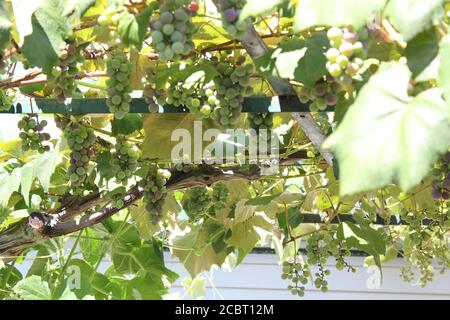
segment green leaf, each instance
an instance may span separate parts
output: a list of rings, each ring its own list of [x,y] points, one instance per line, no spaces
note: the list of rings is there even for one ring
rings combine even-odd
[[[67,0],[62,2],[55,0],[43,0],[32,16],[32,24],[33,32],[29,35],[25,37],[22,49],[23,54],[31,64],[42,68],[45,73],[49,73],[58,60],[59,55],[66,46],[65,39],[69,38],[72,34],[72,30],[68,23],[67,17],[72,12],[66,12],[65,4],[67,4]]]
[[[21,281],[23,277],[21,273],[15,266],[9,265],[2,265],[4,266],[0,266],[0,288],[4,289],[4,290],[8,289],[8,290],[13,287],[20,281]],[[0,298],[4,298],[5,296],[9,295],[9,291],[0,291]]]
[[[62,294],[59,299],[72,300],[75,298],[81,299],[87,295],[91,294],[92,290],[91,279],[91,275],[94,271],[93,268],[84,261],[79,259],[71,259],[67,266],[66,277],[66,286],[73,289],[65,294],[67,287]],[[75,297],[71,296],[75,294]]]
[[[266,77],[273,76],[295,80],[309,86],[311,86],[327,72],[325,66],[327,61],[325,53],[329,47],[329,41],[324,33],[318,33],[306,41],[298,39],[291,39],[284,41],[276,48],[270,52],[255,60],[255,64],[261,74]]]
[[[5,0],[0,0],[0,51],[4,49],[6,47],[9,42],[11,34],[11,30],[12,24],[10,20],[10,14]]]
[[[382,236],[378,231],[374,229],[367,223],[361,220],[359,225],[354,224],[350,222],[344,222],[339,225],[337,232],[337,236],[340,241],[345,241],[350,248],[354,248],[365,252],[373,256],[375,261],[376,265],[381,268],[381,261],[380,256],[385,255],[386,251],[386,247],[385,242]]]
[[[210,64],[185,65],[183,64],[176,64],[172,66],[159,71],[156,75],[155,82],[157,86],[161,87],[166,84],[166,82],[170,80],[176,82],[183,82],[192,75],[200,71],[204,72],[204,76],[202,80],[205,83],[207,83],[214,79],[218,74],[218,71]]]
[[[396,63],[385,63],[361,90],[355,102],[350,108],[341,124],[333,134],[324,142],[324,147],[332,150],[338,158],[341,182],[339,194],[344,195],[380,188],[385,186],[392,182],[398,182],[403,190],[407,191],[416,185],[426,176],[431,165],[438,159],[439,155],[447,151],[450,144],[450,125],[447,117],[445,103],[442,98],[442,92],[438,89],[430,89],[413,98],[408,96],[407,89],[411,74],[407,66]]]
[[[119,22],[117,31],[123,43],[128,46],[133,45],[138,49],[142,49],[142,44],[145,38],[148,27],[149,18],[153,12],[157,7],[157,2],[154,2],[146,8],[140,15],[136,16],[132,14],[127,11],[122,13]]]
[[[267,0],[263,1],[259,0],[247,0],[245,5],[242,10],[239,16],[240,20],[244,20],[249,17],[255,17],[271,13],[281,4],[288,0]]]
[[[357,1],[351,0],[337,0],[333,1],[325,0],[300,0],[297,5],[295,19],[294,30],[297,32],[307,29],[314,26],[353,26],[356,30],[365,25],[372,15],[383,7],[386,1],[387,0],[361,0]]]
[[[207,230],[200,225],[192,227],[190,231],[183,235],[175,237],[173,241],[173,248],[172,252],[174,256],[176,256],[185,267],[192,277],[194,277],[200,273],[208,270],[214,265],[221,266],[225,260],[227,253],[226,251],[216,252],[212,246],[213,245],[207,244],[208,234]]]
[[[445,0],[429,0],[425,1],[421,0],[390,0],[387,5],[384,11],[384,15],[389,18],[394,26],[402,35],[404,40],[408,41],[416,36],[416,35],[429,28],[432,22],[441,18],[443,14],[443,4]]]
[[[266,221],[261,215],[256,215],[240,223],[238,223],[232,227],[232,233],[231,237],[226,240],[229,245],[240,248],[244,250],[248,253],[253,249],[261,238],[256,228],[260,228],[266,230],[270,230],[272,227],[272,225]]]
[[[52,295],[47,282],[43,281],[41,277],[33,275],[33,276],[24,279],[19,282],[14,286],[13,290],[21,299],[26,300],[52,300]]]
[[[80,240],[80,247],[84,260],[90,264],[93,265],[98,262],[98,260],[102,257],[103,251],[103,246],[104,242],[100,239],[98,239],[102,237],[95,230],[91,228],[87,228],[83,230],[83,236]]]
[[[128,114],[122,119],[114,119],[111,123],[112,129],[112,133],[114,136],[121,135],[128,135],[133,133],[143,128],[143,120],[142,115],[138,114]]]
[[[141,237],[146,240],[150,240],[155,233],[161,231],[161,226],[158,224],[154,224],[151,218],[151,216],[145,208],[144,202],[139,202],[136,206],[132,207],[130,211],[132,217],[136,224],[136,227]]]
[[[272,202],[272,200],[276,199],[279,195],[280,194],[275,194],[277,195],[273,195],[263,196],[251,199],[246,201],[245,204],[247,206],[262,206],[267,205]]]
[[[149,115],[144,117],[144,123],[145,137],[142,150],[143,157],[154,159],[168,160],[172,158],[171,155],[173,148],[184,141],[188,150],[184,152],[192,152],[193,156],[194,146],[194,123],[196,119],[194,115],[176,114],[157,114]],[[177,129],[180,130],[187,134],[186,140],[171,141],[171,136]],[[204,120],[196,123],[201,124],[203,133],[210,128],[214,128],[215,124],[210,120]],[[202,146],[206,146],[211,142],[204,142]],[[158,144],[158,148],[154,147]],[[203,140],[201,136],[201,141]]]
[[[447,102],[447,115],[450,122],[450,35],[447,35],[442,39],[440,48],[439,57],[440,61],[439,76],[439,86],[443,89],[445,98]]]
[[[438,54],[439,48],[439,40],[435,28],[431,28],[419,34],[409,41],[407,47],[405,51],[405,55],[407,59],[408,66],[412,72],[414,77],[419,75],[431,64]]]

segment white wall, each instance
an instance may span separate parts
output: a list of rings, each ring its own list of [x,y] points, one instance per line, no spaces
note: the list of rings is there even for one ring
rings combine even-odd
[[[363,265],[363,257],[352,257],[348,259],[353,267],[357,269],[356,273],[349,273],[345,271],[338,271],[330,265],[329,268],[332,272],[328,279],[329,286],[329,292],[323,293],[311,286],[307,288],[304,299],[325,299],[329,300],[342,299],[346,300],[369,299],[450,299],[450,272],[443,275],[436,274],[434,282],[424,288],[403,282],[400,276],[400,270],[403,262],[400,258],[383,267],[383,283],[381,289],[369,289],[367,283],[369,279],[375,273],[369,273]],[[211,299],[262,299],[301,299],[291,295],[286,288],[289,282],[281,279],[281,268],[278,266],[276,256],[272,254],[249,254],[243,263],[232,272],[225,272],[221,270],[216,270],[206,274],[213,282],[207,281],[206,299]],[[188,275],[180,263],[169,257],[167,261],[167,267],[178,273],[183,277]],[[170,292],[177,292],[183,295],[183,288],[178,280]],[[376,267],[370,270],[375,271]]]
[[[201,274],[206,280],[206,292],[205,299],[244,299],[249,300],[288,299],[314,299],[337,300],[380,299],[450,299],[450,272],[443,275],[436,273],[434,281],[424,288],[403,282],[400,276],[400,269],[403,264],[403,260],[399,259],[392,261],[383,267],[383,283],[380,289],[370,289],[371,281],[374,277],[375,267],[369,272],[363,265],[364,257],[351,257],[347,259],[353,267],[357,269],[356,273],[335,270],[332,265],[328,266],[332,274],[328,277],[329,289],[328,293],[323,293],[311,286],[307,287],[304,298],[299,298],[292,295],[286,288],[289,282],[281,279],[281,269],[274,254],[265,254],[250,254],[245,258],[243,263],[231,272],[227,272],[220,269]],[[170,291],[172,297],[182,297],[189,299],[180,281],[189,275],[181,263],[167,252],[165,252],[166,266],[181,275]],[[26,259],[21,263],[15,266],[25,274],[33,260]],[[99,272],[105,271],[111,263],[108,259],[99,266]]]

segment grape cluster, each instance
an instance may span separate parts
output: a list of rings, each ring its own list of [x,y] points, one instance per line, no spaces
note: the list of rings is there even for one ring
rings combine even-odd
[[[140,157],[141,153],[137,146],[132,144],[126,140],[125,136],[118,136],[116,139],[116,143],[114,147],[111,151],[111,159],[110,161],[111,169],[114,174],[117,183],[122,184],[125,186],[128,184],[128,180],[131,178],[138,167],[138,161]]]
[[[310,272],[305,264],[297,262],[297,257],[291,262],[285,261],[282,265],[282,273],[281,278],[284,280],[289,280],[293,283],[287,287],[293,295],[296,295],[300,297],[303,297],[305,293],[305,286],[308,282],[308,278],[310,277]]]
[[[210,209],[212,216],[216,211],[221,210],[227,207],[227,200],[230,193],[229,189],[228,188],[225,184],[221,183],[218,183],[213,185],[212,190],[212,206]]]
[[[0,90],[0,111],[6,111],[10,110],[12,105],[13,105],[14,95],[8,90]]]
[[[252,94],[253,90],[250,84],[251,76],[254,70],[253,65],[245,63],[245,56],[239,56],[236,58],[226,54],[221,54],[220,58],[214,60],[215,65],[219,75],[215,80],[217,95],[217,100],[220,101],[220,106],[215,108],[214,113],[214,117],[217,123],[223,128],[234,127],[238,118],[241,114],[244,100],[244,97]]]
[[[155,165],[152,165],[150,169],[146,179],[140,182],[144,189],[144,200],[146,204],[146,209],[151,216],[153,224],[158,224],[162,219],[164,199],[166,190],[166,183],[171,178],[171,174],[168,170],[162,169]]]
[[[432,171],[432,173],[435,178],[432,182],[432,195],[433,199],[438,200],[450,200],[450,152],[448,152],[435,166]]]
[[[73,187],[79,187],[87,179],[89,167],[89,161],[94,155],[94,151],[93,147],[97,139],[93,129],[87,127],[80,122],[72,121],[65,128],[63,134],[71,151],[70,156],[70,165],[67,172],[69,178]]]
[[[148,67],[146,71],[146,83],[144,86],[143,94],[146,101],[149,106],[149,111],[152,113],[156,113],[160,110],[158,104],[165,104],[166,101],[165,92],[163,89],[156,88],[155,84],[156,82],[156,73],[153,67]]]
[[[186,100],[186,105],[190,111],[195,117],[200,119],[209,117],[214,109],[220,106],[220,102],[217,97],[217,92],[215,88],[214,84],[209,84],[205,86],[195,90],[193,95]]]
[[[243,39],[247,30],[252,24],[252,18],[247,18],[241,22],[239,18],[242,8],[244,7],[247,1],[245,0],[220,0],[220,10],[222,15],[223,25],[225,30],[232,36],[238,39]]]
[[[207,211],[211,204],[213,189],[208,187],[196,187],[189,189],[185,192],[183,197],[182,204],[184,210],[191,221],[196,221],[200,220]]]
[[[184,155],[183,158],[178,160],[175,165],[175,169],[179,172],[189,173],[189,172],[193,171],[195,166],[191,162],[188,155]]]
[[[338,98],[338,94],[342,91],[342,87],[334,78],[330,77],[325,77],[321,79],[312,87],[303,86],[299,93],[299,98],[301,103],[307,103],[311,101],[313,102],[310,105],[310,110],[313,112],[323,111],[327,109],[328,106],[333,106],[337,104]]]
[[[37,151],[41,154],[45,153],[46,151],[50,151],[50,145],[43,143],[50,140],[50,134],[42,132],[48,124],[46,120],[39,121],[37,115],[28,115],[23,117],[18,123],[18,127],[21,131],[19,135],[22,141],[22,150],[24,151],[33,150]]]
[[[314,284],[317,289],[321,289],[324,293],[328,291],[328,283],[324,278],[330,274],[330,270],[325,270],[324,267],[330,255],[329,248],[326,246],[321,246],[321,240],[331,244],[332,238],[331,234],[325,233],[326,234],[318,233],[313,233],[307,240],[307,244],[306,246],[308,262],[311,265],[317,265],[319,269],[315,274]]]
[[[260,130],[267,130],[267,141],[270,142],[271,138],[271,131],[273,128],[273,113],[249,113],[248,117],[250,128],[255,130],[258,135],[261,133]],[[270,146],[270,143],[268,143],[268,146]]]
[[[107,73],[109,77],[106,83],[108,87],[108,98],[107,102],[110,112],[114,113],[115,117],[118,119],[123,119],[130,109],[130,103],[132,99],[130,94],[132,91],[130,84],[130,77],[132,73],[132,66],[125,54],[121,49],[116,49],[112,55],[108,56],[106,63],[107,67]]]
[[[331,47],[326,53],[326,56],[328,61],[326,67],[329,74],[333,77],[337,79],[346,90],[350,88],[353,82],[353,77],[357,75],[363,65],[366,54],[366,51],[362,42],[358,41],[358,35],[346,28],[343,29],[334,27],[328,30],[327,36],[330,41]]]
[[[160,14],[158,18],[152,19],[150,23],[150,27],[152,31],[152,43],[159,56],[160,61],[175,61],[180,59],[182,55],[188,55],[195,47],[192,37],[195,31],[195,26],[192,22],[192,17],[198,12],[198,4],[189,0],[164,0],[159,7]]]
[[[76,90],[75,77],[78,73],[77,65],[83,62],[84,58],[79,47],[76,46],[75,42],[71,40],[67,40],[67,45],[60,55],[57,65],[53,67],[52,71],[47,75],[48,81],[53,87],[53,93],[57,100],[62,103],[68,98],[71,98]]]
[[[6,65],[7,67],[6,61],[5,61],[1,52],[0,50],[0,75],[5,73],[6,71]]]

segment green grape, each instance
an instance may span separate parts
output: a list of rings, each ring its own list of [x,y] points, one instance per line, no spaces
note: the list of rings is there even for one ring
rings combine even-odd
[[[126,137],[122,136],[118,136],[116,139],[116,143],[114,147],[111,151],[111,157],[110,162],[111,168],[117,183],[126,186],[129,180],[138,167],[138,161],[141,155],[141,151],[137,147],[126,140]]]
[[[140,184],[144,189],[144,200],[146,204],[146,209],[151,216],[153,224],[157,224],[161,221],[163,212],[163,207],[166,189],[166,185],[172,174],[167,170],[161,169],[155,164],[151,164],[146,179],[142,180]]]
[[[159,56],[159,60],[164,61],[176,61],[180,60],[182,56],[190,53],[195,47],[192,37],[195,32],[195,26],[192,21],[193,16],[197,14],[198,5],[193,5],[193,2],[188,0],[179,0],[175,1],[169,0],[163,0],[160,4],[159,9],[160,13],[158,17],[153,18],[150,22],[150,27],[152,31],[152,43]]]
[[[76,90],[75,77],[78,73],[78,64],[83,62],[84,58],[81,52],[81,48],[77,46],[73,40],[66,40],[67,47],[60,53],[57,65],[53,67],[51,71],[47,76],[49,84],[53,85],[53,94],[58,101],[62,103],[68,98],[72,98]]]
[[[223,209],[227,207],[227,202],[229,194],[230,193],[228,188],[225,184],[221,183],[217,183],[212,186],[212,206],[210,207],[210,211],[211,215],[215,215],[215,212],[219,210]]]
[[[20,130],[19,136],[21,140],[22,146],[22,150],[25,151],[32,150],[37,151],[42,154],[50,150],[50,146],[47,142],[49,141],[51,137],[48,133],[43,132],[48,123],[46,120],[39,121],[38,116],[36,115],[28,115],[21,118],[18,123],[18,127]]]
[[[263,129],[266,130],[267,147],[269,151],[271,147],[271,143],[273,124],[273,114],[271,113],[251,113],[248,115],[249,127],[252,129],[254,129],[256,134],[259,135],[261,134]]]
[[[86,126],[80,122],[72,121],[65,126],[63,134],[71,151],[70,156],[70,165],[67,171],[67,174],[71,182],[72,187],[78,188],[85,182],[89,173],[89,161],[94,155],[94,151],[93,147],[97,139],[93,129]]]
[[[432,187],[432,198],[437,201],[441,200],[446,201],[450,200],[450,152],[449,152],[444,156],[435,164],[433,170],[432,168],[432,173],[435,179],[433,180],[431,185]]]
[[[0,90],[0,111],[6,111],[10,110],[13,104],[15,96],[14,91],[10,90]]]
[[[241,56],[235,57],[226,53],[222,53],[219,58],[214,59],[214,63],[219,75],[215,80],[215,85],[217,89],[217,101],[219,102],[213,113],[216,122],[224,129],[235,126],[237,119],[241,113],[244,100],[244,97],[248,95],[250,86],[250,79],[254,69],[252,64],[245,64],[245,57]]]
[[[185,191],[182,202],[182,206],[191,221],[197,221],[204,217],[205,213],[207,212],[211,205],[213,189],[206,187],[195,187]]]
[[[107,104],[111,113],[113,113],[117,119],[122,119],[130,111],[131,93],[132,89],[129,83],[132,72],[132,67],[131,63],[121,49],[117,48],[112,54],[107,57],[107,73],[110,77],[107,81],[108,91],[108,97]]]
[[[328,29],[327,35],[331,45],[331,48],[327,51],[326,56],[328,61],[326,67],[329,74],[339,82],[345,91],[351,91],[354,77],[357,76],[364,63],[363,59],[366,57],[367,53],[362,42],[358,41],[358,35],[363,34],[364,28],[357,33],[355,33],[347,28],[342,29],[335,27]]]

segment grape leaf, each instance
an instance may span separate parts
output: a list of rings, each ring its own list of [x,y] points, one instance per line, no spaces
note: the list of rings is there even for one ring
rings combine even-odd
[[[43,281],[41,277],[33,275],[33,276],[24,279],[20,281],[14,286],[13,290],[21,299],[28,300],[51,300],[52,296],[47,282]]]
[[[445,0],[430,0],[426,1],[420,0],[390,0],[387,4],[384,13],[386,17],[388,17],[396,28],[402,35],[405,41],[408,41],[413,38],[418,34],[428,28],[435,19],[442,17],[443,11],[443,4]]]
[[[447,103],[447,115],[450,122],[450,35],[446,35],[441,41],[439,56],[440,63],[439,72],[439,86],[443,89],[444,93]]]
[[[200,142],[204,147],[210,143],[208,142],[203,142],[203,137],[197,137],[195,129],[195,124],[197,124],[198,128],[202,127],[203,133],[208,129],[216,127],[212,121],[206,120],[196,122],[194,115],[176,114],[156,114],[152,115],[144,116],[144,123],[145,137],[142,150],[143,151],[142,156],[152,159],[160,159],[164,160],[171,159],[171,154],[174,147],[180,143],[179,140],[175,141],[171,141],[171,137],[175,130],[182,130],[186,135],[186,148],[191,147],[191,151],[193,151],[194,144]],[[158,148],[154,147],[158,144]],[[193,158],[195,154],[192,152]]]
[[[405,51],[405,55],[407,59],[408,66],[412,72],[414,77],[419,75],[431,64],[438,54],[439,48],[439,40],[435,28],[431,28],[422,32],[409,41],[407,47]]]
[[[32,24],[33,32],[29,35],[25,37],[22,49],[23,54],[31,64],[42,68],[45,73],[49,73],[58,60],[59,55],[66,46],[66,42],[64,40],[72,35],[72,31],[68,23],[67,16],[63,15],[62,7],[58,6],[59,1],[53,0],[44,0],[32,15]]]
[[[0,0],[0,50],[3,50],[9,42],[11,29],[12,25],[10,19],[10,14],[7,8],[7,5],[5,0]]]
[[[375,12],[380,10],[384,5],[387,0],[361,0],[357,1],[351,0],[337,0],[333,1],[325,0],[301,0],[303,1],[298,1],[295,16],[294,31],[299,32],[314,26],[352,26],[356,29],[362,27]]]
[[[324,33],[318,33],[306,41],[298,39],[292,39],[282,42],[277,48],[255,60],[255,64],[261,75],[266,76],[275,76],[295,80],[306,85],[311,86],[327,72],[325,67],[326,61],[325,53],[329,47],[329,41]]]
[[[127,11],[122,13],[119,22],[117,31],[123,43],[128,46],[133,44],[137,49],[141,49],[148,27],[149,18],[153,12],[158,6],[158,2],[153,2],[141,13],[137,16],[132,14]]]
[[[119,135],[128,135],[143,128],[143,120],[142,115],[138,114],[128,114],[122,119],[117,119],[117,118],[112,121],[111,122],[112,129],[112,133],[114,136]]]
[[[441,97],[441,91],[437,89],[430,89],[413,98],[407,96],[407,89],[411,74],[407,66],[393,62],[382,64],[379,70],[361,90],[355,102],[350,108],[339,127],[324,143],[324,147],[332,150],[338,159],[341,179],[340,194],[347,195],[383,187],[392,182],[399,182],[401,188],[406,191],[418,184],[427,174],[431,164],[435,162],[440,154],[446,152],[450,144],[450,126],[446,113],[445,103]]]
[[[247,0],[245,5],[242,10],[239,16],[240,20],[244,20],[249,17],[256,17],[260,15],[264,15],[273,12],[277,6],[288,0],[267,0],[263,1],[259,0]]]
[[[211,266],[216,265],[221,266],[225,260],[228,253],[224,251],[216,253],[212,246],[206,243],[208,236],[207,230],[200,225],[191,227],[193,228],[187,233],[181,236],[174,238],[173,243],[173,248],[172,252],[174,256],[176,256],[185,267],[190,274],[193,277],[204,271],[209,270]]]

